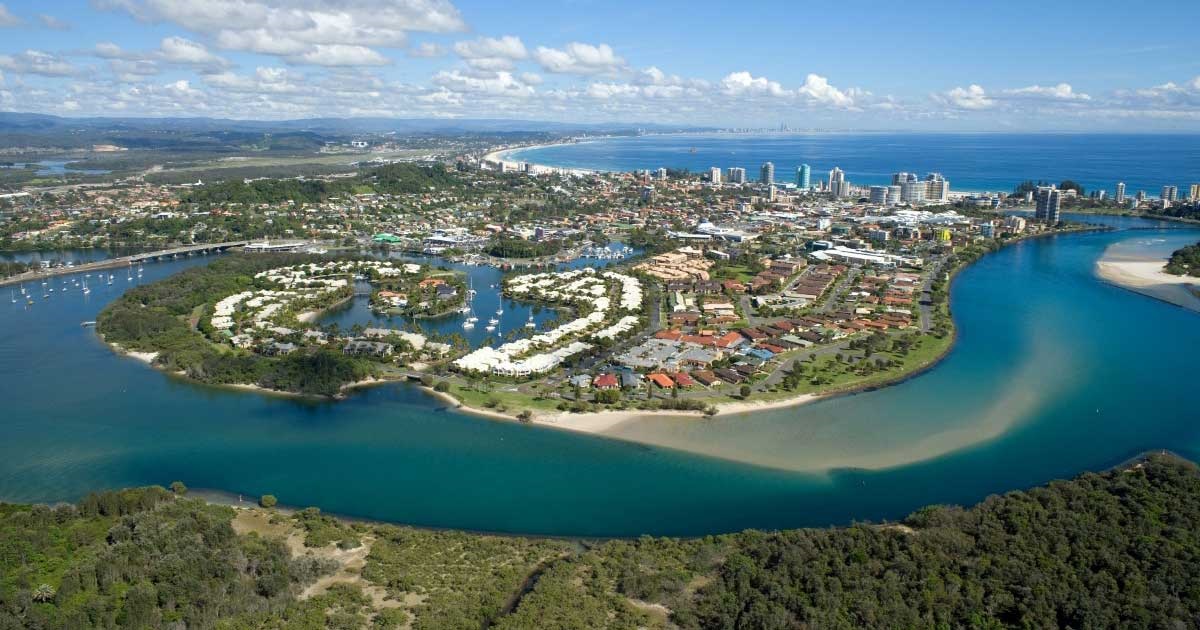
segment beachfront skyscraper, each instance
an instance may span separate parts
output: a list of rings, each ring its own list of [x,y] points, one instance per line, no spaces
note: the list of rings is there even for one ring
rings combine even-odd
[[[811,187],[811,167],[807,164],[801,164],[797,170],[797,176],[796,183],[799,188],[803,189],[807,189]]]
[[[1172,185],[1162,187],[1160,195],[1160,199],[1165,202],[1171,203],[1177,200],[1177,187]]]
[[[732,167],[727,170],[727,182],[735,184],[742,184],[746,183],[746,173],[744,168],[738,167]]]
[[[926,186],[925,195],[925,199],[931,201],[946,201],[949,197],[949,182],[939,173],[929,173],[926,178],[925,182]]]
[[[720,184],[722,181],[722,174],[720,168],[715,166],[709,168],[709,175],[710,181],[714,184]]]
[[[835,167],[829,172],[828,183],[828,187],[831,194],[836,198],[843,198],[849,196],[849,192],[850,186],[848,181],[846,181],[844,172],[839,167]]]
[[[760,180],[762,184],[769,185],[774,184],[774,167],[773,163],[768,161],[761,166],[760,173]]]
[[[1125,197],[1125,182],[1117,182],[1116,189],[1115,200],[1118,205],[1124,203]]]
[[[926,183],[915,181],[902,181],[899,185],[901,190],[900,197],[902,203],[913,205],[926,201]]]
[[[1200,201],[1200,184],[1191,184],[1189,188],[1189,192],[1188,199],[1191,202],[1195,202]]]
[[[1038,187],[1037,192],[1037,203],[1035,211],[1035,219],[1051,225],[1057,224],[1060,219],[1060,214],[1061,192],[1052,185]]]

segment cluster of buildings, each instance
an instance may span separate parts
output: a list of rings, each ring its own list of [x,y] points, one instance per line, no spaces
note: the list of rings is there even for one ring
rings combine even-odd
[[[573,271],[540,273],[516,276],[504,282],[504,290],[510,297],[573,307],[580,316],[551,330],[510,342],[494,348],[485,346],[455,360],[454,366],[464,372],[523,378],[549,372],[569,359],[592,349],[596,343],[608,343],[630,335],[640,326],[643,296],[641,281],[632,276],[611,271],[600,272],[588,267]]]
[[[256,349],[267,355],[287,355],[304,345],[327,345],[331,340],[326,333],[306,327],[308,316],[305,312],[327,307],[330,303],[351,296],[354,278],[373,279],[395,277],[419,272],[420,266],[409,263],[368,260],[302,264],[272,269],[254,274],[255,282],[262,287],[226,296],[215,303],[208,323],[214,335],[238,348]],[[389,347],[386,351],[372,352],[373,356],[389,356],[393,349]]]

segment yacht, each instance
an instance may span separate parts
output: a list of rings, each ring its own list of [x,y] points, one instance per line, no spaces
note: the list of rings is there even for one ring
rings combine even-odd
[[[12,298],[12,303],[17,303],[16,293],[15,290],[11,290]]]
[[[530,315],[525,325],[526,328],[535,328],[536,326],[532,315]]]
[[[493,327],[500,322],[497,318],[492,318],[490,319],[489,320],[489,324]]]
[[[488,332],[492,332],[496,330],[496,326],[492,324],[490,324],[484,329]]]
[[[497,309],[496,314],[498,316],[502,315],[504,311],[503,311],[502,307]]]

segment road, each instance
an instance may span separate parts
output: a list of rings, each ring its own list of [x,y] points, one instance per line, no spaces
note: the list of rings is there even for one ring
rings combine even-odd
[[[250,241],[235,241],[222,243],[191,245],[92,262],[68,267],[64,266],[47,269],[38,269],[0,280],[0,286],[19,284],[27,282],[39,282],[49,277],[123,267],[141,263],[198,253],[220,252],[231,248],[245,246]]]

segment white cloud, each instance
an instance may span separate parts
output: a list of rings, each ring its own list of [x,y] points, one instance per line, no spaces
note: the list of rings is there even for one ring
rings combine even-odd
[[[205,76],[204,81],[207,85],[236,92],[254,94],[294,94],[306,89],[304,77],[284,68],[268,67],[258,67],[253,75],[242,75],[231,72],[224,72]]]
[[[229,64],[226,60],[212,53],[204,45],[179,37],[168,37],[161,40],[159,55],[165,62],[188,65],[207,66],[224,66]]]
[[[446,33],[465,30],[466,26],[456,8],[447,0],[93,0],[94,4],[102,8],[124,11],[143,21],[175,23],[193,32],[213,38],[221,48],[284,56],[292,63],[312,63],[318,65],[381,65],[383,56],[374,48],[404,48],[408,32]]]
[[[119,59],[126,58],[128,54],[118,45],[112,42],[101,42],[94,47],[94,54],[99,57],[106,59]]]
[[[71,26],[70,24],[54,16],[47,14],[40,14],[38,17],[42,25],[46,28],[53,30],[70,30]]]
[[[27,50],[21,53],[13,55],[0,55],[0,67],[17,74],[29,74],[53,77],[62,77],[76,74],[77,70],[72,64],[53,54],[36,50]]]
[[[972,84],[966,88],[957,87],[935,97],[939,101],[957,108],[969,110],[978,110],[990,108],[995,104],[994,100],[986,94],[985,90],[980,85]]]
[[[596,99],[608,99],[622,97],[636,96],[640,94],[640,89],[636,86],[627,84],[607,83],[592,83],[587,88],[585,93],[588,97]]]
[[[140,80],[144,77],[159,74],[162,70],[154,61],[143,59],[111,59],[109,62],[110,71],[122,82],[131,83]]]
[[[1044,98],[1062,100],[1079,100],[1083,101],[1092,100],[1088,94],[1075,92],[1070,84],[1064,83],[1060,83],[1053,86],[1046,86],[1034,85],[1016,89],[1004,90],[1005,94],[1021,97],[1040,98]]]
[[[528,53],[522,41],[516,36],[507,35],[499,38],[482,37],[468,41],[455,42],[454,49],[457,54],[465,59],[494,58],[501,58],[513,60],[526,59]]]
[[[23,21],[11,13],[5,4],[0,3],[0,27],[15,27],[21,25]]]
[[[854,98],[848,94],[830,85],[826,78],[815,74],[807,74],[804,85],[797,89],[797,94],[806,99],[809,103],[843,109],[849,109],[854,107]]]
[[[363,46],[336,44],[320,44],[300,54],[284,57],[289,63],[325,66],[379,66],[391,64],[390,59],[370,48]]]
[[[533,57],[547,72],[565,74],[576,74],[587,75],[611,73],[617,72],[625,67],[625,60],[615,55],[611,47],[606,44],[593,45],[576,42],[571,42],[563,49],[556,49],[545,47],[537,47]]]
[[[452,92],[463,93],[475,93],[493,96],[518,97],[524,98],[534,95],[534,89],[518,79],[508,72],[496,72],[492,77],[479,77],[466,74],[457,70],[440,72],[433,76],[434,84]]]
[[[750,72],[742,71],[728,74],[720,82],[719,86],[722,92],[729,96],[742,96],[746,95],[753,96],[764,95],[776,97],[783,97],[792,94],[783,88],[778,82],[772,81],[764,77],[753,77]]]
[[[441,46],[432,42],[423,42],[408,49],[407,54],[409,57],[420,58],[430,58],[441,57],[446,54],[446,50]]]

